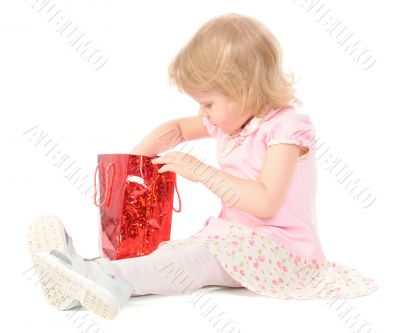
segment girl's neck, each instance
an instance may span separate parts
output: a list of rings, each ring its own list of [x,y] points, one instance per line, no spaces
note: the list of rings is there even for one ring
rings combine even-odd
[[[238,135],[243,129],[251,120],[252,118],[253,120],[254,116],[250,116],[241,126],[241,127],[234,132],[228,135],[232,137]]]

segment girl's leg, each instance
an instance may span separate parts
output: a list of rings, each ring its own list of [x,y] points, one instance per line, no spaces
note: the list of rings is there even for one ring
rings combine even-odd
[[[153,294],[168,295],[181,294],[209,285],[213,285],[231,287],[242,287],[242,285],[231,277],[203,244],[189,244],[185,247],[174,249],[167,244],[165,244],[148,255],[140,257],[123,259],[111,261],[100,258],[92,260],[87,262],[87,275],[92,278],[95,279],[100,270],[120,277],[126,280],[133,286],[134,290],[131,296],[135,296]]]
[[[212,255],[207,248],[200,244],[191,244],[177,249],[171,248],[168,244],[164,244],[149,255],[133,258],[111,261],[101,257],[89,259],[84,258],[76,254],[68,254],[58,250],[44,251],[38,254],[38,260],[45,273],[58,285],[63,293],[72,299],[78,300],[87,309],[106,319],[113,319],[124,304],[129,301],[131,296],[152,294],[169,295],[186,293],[208,285],[215,285],[231,287],[243,287],[237,281],[230,277]]]

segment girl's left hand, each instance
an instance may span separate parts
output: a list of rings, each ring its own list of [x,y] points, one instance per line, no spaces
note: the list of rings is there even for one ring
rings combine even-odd
[[[199,182],[201,173],[207,165],[199,160],[193,156],[189,154],[177,151],[168,151],[165,155],[151,160],[152,164],[166,164],[160,168],[158,172],[172,171],[194,182]]]

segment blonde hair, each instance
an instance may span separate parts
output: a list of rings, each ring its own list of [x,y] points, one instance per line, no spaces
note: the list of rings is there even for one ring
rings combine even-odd
[[[215,17],[201,26],[190,40],[173,59],[168,68],[168,75],[170,84],[175,84],[181,92],[189,93],[210,91],[215,90],[234,99],[238,104],[239,113],[250,113],[255,116],[260,115],[266,105],[268,110],[285,107],[295,98],[293,84],[293,74],[288,78],[282,68],[282,52],[278,41],[264,24],[254,18],[234,13],[231,13]]]

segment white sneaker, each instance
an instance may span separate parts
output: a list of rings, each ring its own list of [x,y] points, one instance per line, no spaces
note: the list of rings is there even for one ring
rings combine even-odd
[[[40,251],[49,251],[55,249],[63,253],[67,253],[77,255],[71,238],[66,231],[63,224],[57,216],[53,215],[41,215],[34,219],[29,228],[28,235],[28,246],[31,257],[31,259],[36,271],[40,277],[40,282],[43,292],[50,304],[59,310],[68,310],[80,305],[79,301],[71,297],[62,291],[61,285],[52,280],[49,276],[43,275],[43,272],[38,264],[38,258],[37,256]]]
[[[128,302],[134,290],[133,286],[126,281],[126,280],[112,274],[112,270],[111,265],[107,264],[108,260],[100,257],[93,259],[100,267],[98,276],[94,281],[85,275],[82,265],[76,262],[77,258],[72,257],[57,250],[50,250],[52,251],[40,252],[38,256],[41,265],[46,273],[55,281],[57,285],[61,285],[62,291],[73,299],[79,300],[84,307],[105,319],[113,319],[117,314],[123,305]]]

